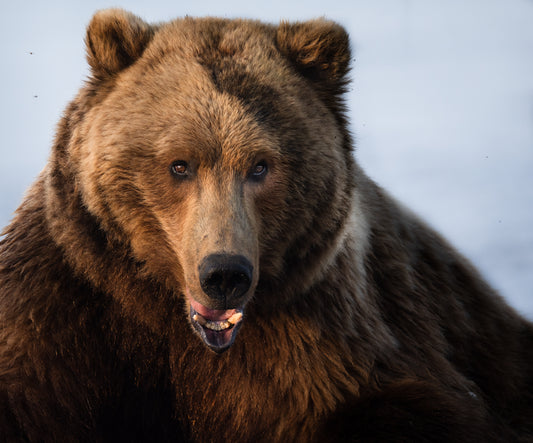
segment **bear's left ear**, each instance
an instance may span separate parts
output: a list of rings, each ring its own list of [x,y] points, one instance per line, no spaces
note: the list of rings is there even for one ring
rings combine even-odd
[[[344,90],[347,80],[351,54],[348,35],[343,27],[334,22],[320,19],[299,23],[290,23],[282,22],[278,28],[276,42],[279,51],[290,61],[297,71],[314,82],[323,92],[335,95],[341,94]]]
[[[91,67],[94,77],[101,79],[111,76],[131,65],[140,57],[153,36],[154,28],[135,15],[120,9],[105,9],[97,12],[93,17],[87,29],[86,39],[87,59]]]

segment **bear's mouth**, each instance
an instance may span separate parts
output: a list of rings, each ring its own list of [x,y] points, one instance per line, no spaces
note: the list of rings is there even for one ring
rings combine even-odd
[[[192,326],[206,345],[215,352],[221,353],[227,350],[234,342],[236,335],[241,325],[243,317],[243,309],[216,310],[208,308],[190,298],[190,318]]]

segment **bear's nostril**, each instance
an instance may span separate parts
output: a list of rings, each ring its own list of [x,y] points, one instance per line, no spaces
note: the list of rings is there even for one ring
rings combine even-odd
[[[220,273],[212,272],[214,273],[209,274],[202,283],[203,285],[213,287],[219,287],[223,285],[224,279],[223,275]]]
[[[235,273],[234,275],[230,276],[230,283],[231,285],[236,287],[241,286],[250,286],[250,280],[248,276],[243,273]]]
[[[239,255],[213,254],[205,258],[202,262],[199,268],[199,273],[200,283],[203,291],[210,297],[217,300],[223,300],[231,305],[231,301],[239,298],[246,294],[250,287],[252,282],[253,267],[249,260],[244,257]]]

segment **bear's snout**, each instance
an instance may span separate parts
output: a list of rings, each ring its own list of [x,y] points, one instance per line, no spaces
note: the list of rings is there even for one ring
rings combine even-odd
[[[226,309],[238,303],[242,297],[246,295],[251,286],[253,278],[253,265],[247,258],[241,255],[221,254],[211,254],[203,259],[199,267],[199,277],[201,287],[205,294],[215,301],[217,305],[223,304]]]

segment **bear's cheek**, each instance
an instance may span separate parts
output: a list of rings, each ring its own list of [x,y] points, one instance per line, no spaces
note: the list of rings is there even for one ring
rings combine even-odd
[[[154,276],[162,277],[174,289],[179,291],[184,281],[184,272],[181,266],[183,260],[179,252],[185,248],[183,232],[187,229],[183,222],[188,211],[187,192],[176,188],[170,180],[166,181],[166,170],[165,166],[137,163],[130,159],[130,164],[134,164],[134,172],[129,177],[131,182],[116,185],[116,191],[107,198],[113,202],[114,216],[123,231],[127,235],[136,259],[144,263],[144,269]],[[129,199],[124,198],[132,188],[136,191]]]
[[[261,277],[274,277],[282,272],[283,260],[285,253],[298,229],[301,220],[294,216],[293,200],[297,197],[291,194],[289,175],[286,169],[277,168],[269,179],[261,189],[253,190],[253,195],[251,196],[252,210],[255,215],[257,234],[259,245]]]
[[[186,279],[190,278],[191,270],[187,264],[191,262],[190,251],[194,251],[195,246],[192,238],[188,234],[194,221],[190,207],[195,205],[189,199],[177,199],[162,206],[160,205],[156,206],[152,209],[159,226],[160,233],[158,243],[162,244],[172,252],[166,259],[168,262],[172,262],[175,269],[175,277],[184,287]]]

